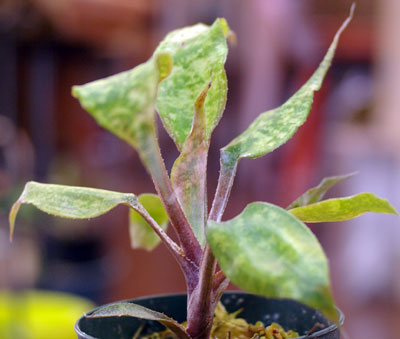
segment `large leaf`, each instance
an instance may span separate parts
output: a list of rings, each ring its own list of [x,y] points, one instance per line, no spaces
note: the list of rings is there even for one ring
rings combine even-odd
[[[229,27],[224,19],[218,19],[210,26],[200,24],[176,30],[168,34],[158,47],[156,52],[167,52],[172,55],[174,66],[173,70],[169,77],[160,84],[157,101],[157,108],[165,127],[175,142],[178,148],[182,149],[185,141],[191,130],[193,118],[193,107],[196,99],[203,90],[209,81],[212,72],[213,82],[205,103],[206,119],[206,136],[208,140],[212,132],[219,121],[226,104],[227,90],[227,82],[224,67],[228,50],[226,41],[229,31]]]
[[[96,120],[101,126],[107,129],[130,144],[141,152],[146,152],[145,148],[149,138],[155,138],[155,127],[154,120],[156,95],[159,82],[168,76],[172,68],[172,63],[171,56],[167,53],[157,53],[145,63],[141,64],[129,71],[124,72],[99,80],[80,86],[74,86],[72,91],[73,95],[79,99],[82,105]]]
[[[357,173],[351,173],[345,175],[337,176],[333,176],[324,178],[319,184],[319,185],[310,189],[304,193],[287,207],[287,209],[292,209],[298,207],[304,206],[315,203],[319,201],[323,198],[327,191],[335,185],[347,179],[356,174]]]
[[[297,130],[305,121],[310,111],[313,100],[314,92],[320,89],[321,85],[326,73],[330,66],[340,35],[351,20],[353,12],[353,6],[352,11],[348,19],[345,21],[336,34],[324,58],[318,68],[307,82],[289,99],[281,106],[277,108],[261,114],[244,132],[229,143],[228,145],[221,149],[221,160],[223,166],[233,169],[241,158],[256,158],[271,152],[289,140]]]
[[[130,211],[130,221],[129,228],[132,248],[142,248],[150,251],[157,247],[161,241],[159,237],[141,215],[132,208]],[[156,194],[143,194],[138,197],[139,201],[149,214],[166,233],[168,223],[168,217],[160,199]]]
[[[38,183],[33,181],[27,183],[21,196],[11,209],[9,217],[10,225],[10,236],[12,236],[14,229],[15,219],[21,204],[31,204],[43,211],[52,215],[61,217],[77,219],[83,219],[92,218],[103,214],[120,204],[124,204],[135,205],[136,195],[129,193],[122,193],[92,188],[68,186]]]
[[[329,199],[305,206],[292,209],[289,210],[289,212],[304,222],[331,222],[348,220],[359,216],[367,212],[398,214],[394,208],[390,205],[388,201],[380,198],[371,193],[361,193],[350,197]]]
[[[171,318],[162,313],[157,312],[137,304],[131,303],[119,303],[115,304],[112,304],[104,307],[92,314],[87,317],[92,318],[104,317],[121,316],[126,316],[148,320],[157,321],[161,323],[172,331],[176,334],[178,338],[189,339],[189,336],[186,331],[184,327]]]
[[[208,222],[208,240],[212,250],[225,274],[236,285],[253,293],[268,297],[293,298],[320,310],[330,317],[335,317],[335,313],[330,288],[328,263],[324,253],[317,239],[305,225],[285,210],[277,206],[260,202],[256,202],[248,205],[242,213],[233,219],[225,222]]]
[[[197,239],[202,247],[205,245],[205,229],[207,214],[206,178],[207,164],[207,157],[209,145],[206,139],[206,128],[205,130],[206,121],[204,105],[210,85],[209,83],[198,97],[194,106],[194,114],[192,130],[186,140],[181,154],[174,164],[171,173],[171,178],[180,203]]]

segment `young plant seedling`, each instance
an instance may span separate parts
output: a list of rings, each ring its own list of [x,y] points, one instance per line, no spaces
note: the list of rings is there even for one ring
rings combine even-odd
[[[292,298],[318,309],[334,321],[336,314],[331,291],[327,258],[317,239],[303,222],[325,222],[347,220],[368,212],[398,214],[387,201],[368,192],[344,198],[321,200],[330,187],[347,178],[343,176],[324,179],[320,185],[308,191],[286,209],[264,202],[251,202],[241,214],[228,221],[221,221],[230,193],[239,159],[258,158],[271,152],[289,140],[306,119],[310,111],[315,91],[320,89],[323,79],[331,63],[340,35],[351,20],[354,7],[351,14],[340,28],[321,63],[309,80],[289,99],[280,107],[263,113],[242,133],[221,149],[219,181],[211,208],[208,214],[206,183],[207,156],[212,132],[220,120],[225,107],[227,96],[227,80],[224,66],[228,53],[227,39],[233,36],[225,19],[218,19],[210,26],[199,24],[173,31],[164,38],[148,61],[128,71],[81,86],[74,86],[72,93],[97,122],[135,148],[153,181],[158,195],[125,193],[97,189],[28,182],[22,194],[10,211],[10,234],[13,235],[15,218],[21,204],[31,204],[52,215],[69,218],[92,218],[103,214],[122,203],[130,208],[130,231],[133,247],[152,250],[162,241],[181,268],[187,284],[187,325],[183,326],[167,316],[135,304],[122,303],[104,307],[90,316],[97,317],[124,315],[161,322],[180,338],[209,338],[215,308],[229,281],[250,292],[267,297]],[[155,122],[156,111],[180,152],[169,175],[160,153]],[[169,222],[177,235],[176,243],[165,232]]]

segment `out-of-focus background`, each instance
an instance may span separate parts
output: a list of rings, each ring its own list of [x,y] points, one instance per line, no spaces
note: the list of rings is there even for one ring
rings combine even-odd
[[[128,69],[146,60],[162,37],[172,29],[199,22],[212,23],[216,17],[226,17],[239,42],[230,51],[227,64],[229,87],[228,104],[220,126],[215,130],[210,157],[209,192],[214,193],[219,167],[218,150],[240,132],[260,113],[281,104],[306,80],[317,66],[335,32],[348,14],[351,2],[346,0],[209,0],[195,1],[173,0],[0,0],[0,338],[46,338],[75,338],[56,324],[66,324],[93,306],[86,300],[97,304],[145,295],[183,291],[185,286],[180,271],[161,245],[152,253],[130,250],[127,208],[120,207],[102,217],[89,221],[74,221],[55,219],[29,207],[23,207],[18,218],[14,244],[8,242],[7,212],[27,180],[94,187],[138,193],[155,191],[134,150],[98,126],[70,95],[71,87]],[[353,21],[341,38],[334,62],[321,90],[316,95],[309,120],[289,143],[264,158],[242,161],[225,217],[234,217],[252,200],[268,201],[285,206],[325,176],[359,171],[358,175],[335,188],[331,195],[349,195],[368,190],[390,200],[396,208],[400,208],[400,27],[400,2],[396,0],[359,0]],[[318,236],[330,259],[332,281],[337,303],[346,315],[345,339],[399,339],[400,327],[400,224],[398,217],[384,215],[367,215],[341,224],[313,225],[312,229]],[[160,128],[160,140],[166,164],[170,168],[177,155],[176,148]],[[53,313],[64,314],[66,318],[50,318]],[[63,312],[53,305],[65,305]],[[87,298],[77,300],[72,295]]]

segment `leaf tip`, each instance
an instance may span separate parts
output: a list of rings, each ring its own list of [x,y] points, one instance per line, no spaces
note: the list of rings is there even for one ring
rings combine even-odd
[[[21,200],[17,200],[13,205],[10,211],[9,216],[9,241],[11,242],[13,241],[13,237],[15,225],[15,219],[21,204]]]

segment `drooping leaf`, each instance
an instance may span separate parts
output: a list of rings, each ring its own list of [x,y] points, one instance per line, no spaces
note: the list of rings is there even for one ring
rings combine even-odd
[[[293,298],[311,306],[319,309],[328,316],[334,318],[335,314],[330,288],[328,263],[324,253],[317,239],[305,225],[285,210],[277,206],[260,202],[256,202],[248,205],[240,215],[228,221],[218,223],[209,221],[207,234],[209,243],[213,252],[226,276],[238,286],[250,292],[268,297]]]
[[[359,216],[367,212],[398,214],[396,210],[390,205],[388,201],[380,198],[371,193],[361,193],[350,197],[329,199],[305,206],[292,209],[289,210],[289,212],[304,222],[331,222],[348,220]]]
[[[207,159],[209,144],[206,139],[206,121],[204,105],[211,83],[210,82],[196,100],[194,107],[194,114],[192,130],[186,140],[181,154],[174,164],[171,173],[172,182],[180,203],[198,241],[202,247],[205,245],[205,228],[207,216],[206,176],[207,166]]]
[[[320,89],[324,77],[330,66],[340,35],[351,20],[353,13],[353,7],[350,15],[337,32],[324,58],[318,68],[307,82],[289,99],[281,106],[275,109],[263,113],[242,133],[221,150],[221,161],[223,166],[233,169],[241,158],[256,158],[271,152],[288,141],[305,121],[310,111],[313,100],[314,92]]]
[[[74,86],[72,92],[74,96],[78,98],[81,104],[96,120],[100,125],[127,142],[134,147],[140,152],[145,152],[145,146],[148,142],[148,138],[155,138],[155,128],[154,119],[157,90],[160,81],[166,78],[171,71],[172,67],[172,60],[170,54],[166,53],[157,53],[146,62],[130,70],[80,86]]]
[[[86,317],[93,318],[103,317],[122,316],[128,316],[148,320],[157,321],[161,323],[172,331],[176,334],[178,338],[185,339],[189,339],[189,335],[187,333],[185,328],[181,325],[171,318],[162,313],[154,311],[143,306],[132,303],[119,303],[115,304],[112,304],[104,307],[92,314]]]
[[[85,219],[100,216],[120,204],[124,204],[135,205],[136,195],[129,193],[122,193],[92,188],[68,186],[49,184],[44,184],[31,181],[26,184],[23,192],[18,200],[13,206],[9,215],[10,229],[10,237],[12,237],[16,216],[21,204],[30,204],[47,213],[56,216],[75,219]]]
[[[203,90],[209,81],[212,72],[213,81],[205,103],[206,119],[206,136],[208,141],[213,130],[218,123],[225,107],[227,94],[227,81],[224,66],[228,51],[226,39],[229,34],[229,27],[224,19],[218,19],[210,26],[200,24],[176,30],[168,34],[158,47],[156,52],[167,52],[172,55],[174,68],[170,76],[160,84],[157,101],[158,111],[166,129],[175,142],[177,147],[181,150],[187,137],[190,133],[193,119],[193,107],[196,99]]]
[[[140,214],[133,209],[130,209],[130,222],[129,227],[131,243],[131,248],[142,248],[151,251],[158,246],[161,240],[151,227]],[[168,217],[160,199],[156,194],[143,194],[138,197],[139,201],[149,214],[166,233],[168,225]]]
[[[304,206],[315,203],[321,200],[328,190],[337,184],[347,179],[356,174],[357,173],[352,173],[344,175],[338,176],[333,176],[324,178],[319,184],[319,185],[315,187],[310,189],[303,194],[297,199],[288,206],[287,209],[292,209],[298,207]]]

